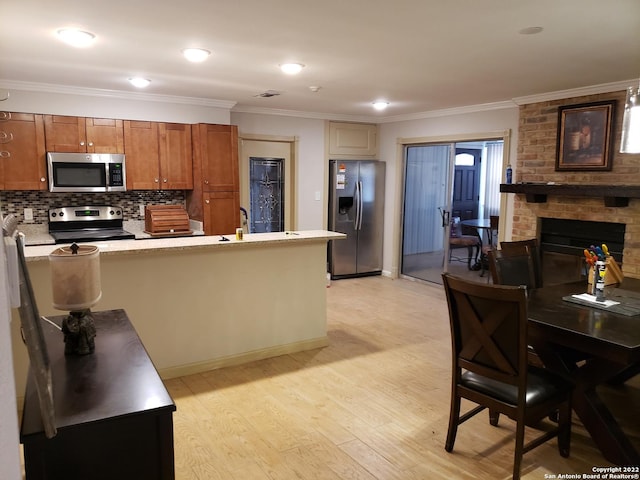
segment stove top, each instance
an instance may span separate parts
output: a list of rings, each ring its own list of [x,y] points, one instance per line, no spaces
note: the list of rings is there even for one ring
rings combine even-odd
[[[123,211],[120,206],[101,206],[62,207],[49,210],[49,233],[54,238],[56,243],[84,242],[129,239],[134,239],[135,235],[123,229]]]

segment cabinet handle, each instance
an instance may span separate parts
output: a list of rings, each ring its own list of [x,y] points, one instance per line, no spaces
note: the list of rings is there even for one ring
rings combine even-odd
[[[209,204],[210,202],[210,200],[208,199],[204,201],[206,202],[204,203]]]
[[[8,151],[0,151],[0,158],[9,158],[11,155],[12,154]]]
[[[7,143],[12,141],[14,137],[13,138],[13,133],[7,133],[3,131],[0,131],[0,143]]]
[[[167,178],[164,178],[163,181],[163,183],[167,183],[168,179],[167,181]]]
[[[84,140],[83,142],[82,140],[80,143],[80,146],[84,146],[85,144]]]
[[[209,184],[209,181],[208,180],[204,180],[204,184],[207,185]]]
[[[0,121],[6,121],[11,120],[11,112],[7,112],[3,111],[1,112],[0,113]]]
[[[93,142],[89,142],[88,145],[89,146],[93,146]]]
[[[159,183],[159,178],[154,178],[154,182],[157,183]]]
[[[41,182],[45,182],[46,180],[46,178],[45,177],[41,177],[40,180]]]

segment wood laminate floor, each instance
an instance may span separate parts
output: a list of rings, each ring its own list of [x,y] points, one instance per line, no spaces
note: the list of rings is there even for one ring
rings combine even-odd
[[[174,421],[176,478],[203,480],[341,480],[504,479],[511,478],[515,423],[501,417],[499,428],[491,427],[485,412],[460,426],[453,454],[444,452],[450,395],[450,347],[447,306],[441,287],[381,276],[333,281],[328,291],[328,326],[330,343],[329,347],[173,379],[165,381],[177,405]],[[574,415],[571,455],[567,460],[559,456],[555,439],[525,455],[522,470],[524,479],[546,480],[550,475],[591,473],[592,467],[608,465]],[[620,419],[635,445],[640,449],[640,378],[636,377],[623,387],[607,392],[607,399],[620,409]]]

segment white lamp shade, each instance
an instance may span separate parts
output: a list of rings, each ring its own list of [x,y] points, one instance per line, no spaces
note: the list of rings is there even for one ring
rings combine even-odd
[[[640,153],[640,87],[630,87],[627,92],[623,120],[622,133],[620,151],[622,153]]]
[[[49,256],[53,294],[53,307],[59,310],[70,311],[79,311],[88,309],[97,303],[101,298],[100,263],[99,251],[98,247],[91,245],[80,245],[75,255],[69,246],[57,248]]]

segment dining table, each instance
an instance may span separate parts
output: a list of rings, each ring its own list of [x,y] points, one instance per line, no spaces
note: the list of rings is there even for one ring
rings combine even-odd
[[[461,225],[475,229],[480,240],[480,247],[478,251],[480,258],[476,258],[476,262],[472,268],[472,270],[481,270],[481,276],[483,276],[486,268],[482,268],[487,259],[483,258],[483,250],[482,248],[484,240],[484,232],[486,232],[488,245],[494,245],[493,232],[492,226],[489,218],[478,218],[474,219],[461,220]]]
[[[619,286],[605,288],[605,297],[608,303],[596,302],[591,298],[583,296],[587,290],[586,281],[551,286],[531,290],[528,294],[528,334],[529,342],[543,363],[545,367],[563,376],[573,384],[572,408],[607,461],[620,466],[640,466],[640,454],[598,392],[597,387],[606,384],[619,386],[640,372],[640,279],[625,278]],[[631,415],[640,423],[640,406],[631,399],[627,408],[634,409],[638,415]]]

